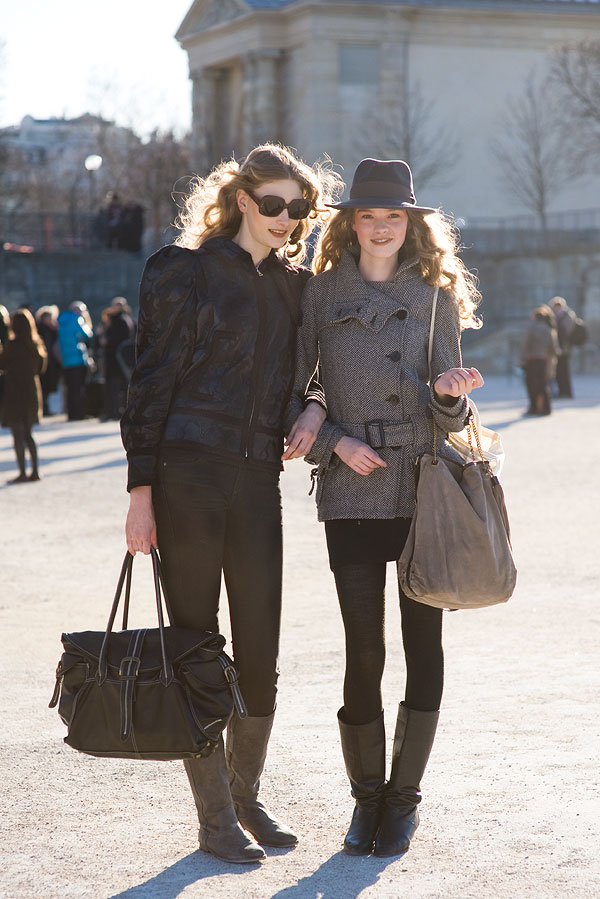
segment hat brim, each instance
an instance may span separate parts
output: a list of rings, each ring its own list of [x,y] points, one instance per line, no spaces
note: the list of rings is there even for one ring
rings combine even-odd
[[[402,201],[388,199],[380,196],[381,197],[373,197],[350,199],[334,204],[324,204],[333,209],[358,208],[366,208],[403,209],[429,213],[439,212],[439,208],[421,206]]]

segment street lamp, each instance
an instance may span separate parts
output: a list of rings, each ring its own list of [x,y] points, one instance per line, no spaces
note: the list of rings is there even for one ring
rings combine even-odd
[[[94,230],[93,226],[95,209],[96,208],[95,173],[102,167],[103,160],[102,156],[95,154],[89,154],[84,161],[84,166],[88,173],[89,177],[89,201],[90,207],[89,211],[90,215],[89,228],[89,245],[93,247]]]

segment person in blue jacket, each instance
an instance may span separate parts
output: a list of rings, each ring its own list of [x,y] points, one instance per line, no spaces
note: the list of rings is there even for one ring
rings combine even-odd
[[[84,390],[89,363],[88,344],[93,335],[91,323],[86,304],[77,301],[72,303],[58,316],[58,338],[60,349],[67,396],[67,417],[71,421],[84,419]]]

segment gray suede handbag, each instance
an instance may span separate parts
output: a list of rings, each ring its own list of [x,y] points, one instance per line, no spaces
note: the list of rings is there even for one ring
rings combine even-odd
[[[466,427],[469,438],[469,453],[463,464],[441,457],[436,449],[437,427],[433,420],[432,452],[420,455],[416,461],[416,506],[407,541],[397,565],[400,587],[409,598],[434,607],[453,610],[484,607],[508,601],[514,591],[516,583],[516,569],[511,548],[509,524],[502,487],[482,451],[476,424],[470,412]],[[437,297],[436,289],[433,303],[430,333],[430,359]]]

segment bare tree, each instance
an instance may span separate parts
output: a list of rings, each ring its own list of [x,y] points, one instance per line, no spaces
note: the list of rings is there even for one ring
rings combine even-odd
[[[382,158],[401,158],[410,164],[415,182],[420,190],[431,182],[444,183],[460,160],[461,144],[450,125],[439,116],[434,101],[426,97],[420,83],[416,80],[411,86],[400,91],[395,109],[375,112],[372,116],[372,128],[368,128],[370,145],[374,153]]]
[[[558,88],[562,101],[562,113],[565,130],[571,137],[577,136],[571,143],[572,159],[571,172],[580,172],[597,167],[600,154],[600,39],[589,39],[563,45],[552,54],[551,75],[553,83]]]
[[[509,99],[499,120],[497,132],[501,136],[494,139],[491,149],[498,163],[502,179],[526,208],[532,210],[537,216],[543,229],[547,227],[547,215],[550,198],[556,196],[565,180],[569,156],[565,142],[559,106],[545,85],[532,74],[527,80],[524,92],[520,97]]]
[[[154,242],[158,241],[172,222],[177,211],[173,196],[173,190],[184,191],[190,178],[190,146],[188,137],[180,140],[170,131],[162,133],[157,130],[151,134],[149,139],[141,144],[135,162],[128,174],[127,191],[148,209]]]

